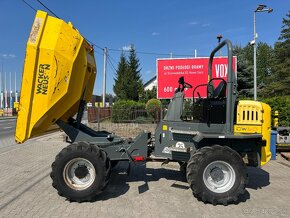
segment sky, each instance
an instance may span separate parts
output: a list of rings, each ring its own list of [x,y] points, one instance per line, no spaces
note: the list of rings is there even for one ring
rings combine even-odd
[[[290,9],[290,0],[221,0],[217,1],[209,0],[198,1],[189,0],[84,0],[41,0],[49,9],[66,22],[71,21],[83,36],[97,45],[95,56],[97,64],[97,75],[93,94],[101,95],[102,91],[103,69],[103,61],[102,48],[107,47],[109,58],[107,68],[107,93],[113,93],[114,78],[122,49],[127,50],[133,44],[140,62],[141,74],[144,83],[156,75],[156,58],[185,57],[193,57],[196,49],[198,57],[207,57],[217,45],[217,35],[221,34],[223,38],[231,40],[233,44],[244,46],[253,40],[253,13],[259,4],[264,4],[274,9],[272,13],[257,13],[257,24],[258,42],[264,42],[272,46],[279,38],[283,20]],[[36,12],[28,6],[21,0],[0,0],[0,70],[2,77],[2,91],[4,84],[4,71],[7,76],[7,88],[9,91],[9,79],[10,71],[13,79],[16,72],[17,90],[20,89],[26,44]],[[35,9],[47,11],[37,0],[24,0]],[[12,88],[14,91],[14,85],[12,81]]]

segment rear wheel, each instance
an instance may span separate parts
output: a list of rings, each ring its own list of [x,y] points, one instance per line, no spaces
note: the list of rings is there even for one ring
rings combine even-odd
[[[54,188],[58,190],[59,195],[63,196],[72,201],[76,201],[80,202],[85,201],[91,201],[95,196],[103,191],[107,185],[109,179],[111,167],[110,161],[106,153],[95,145],[91,145],[86,142],[81,142],[77,143],[74,143],[63,149],[56,157],[55,161],[52,165],[52,171],[50,175],[52,179],[53,183],[52,184]]]
[[[187,166],[187,179],[195,197],[196,197],[204,202],[209,202],[213,204],[222,204],[226,205],[232,202],[236,202],[241,194],[244,193],[247,182],[247,176],[246,167],[241,157],[237,152],[226,146],[215,145],[210,147],[204,147],[196,151],[191,157]]]

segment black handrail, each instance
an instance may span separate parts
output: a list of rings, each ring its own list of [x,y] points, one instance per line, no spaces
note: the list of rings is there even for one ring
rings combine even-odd
[[[225,133],[228,134],[233,134],[234,113],[235,102],[236,98],[237,90],[236,91],[237,85],[236,78],[233,74],[232,66],[233,54],[232,44],[229,40],[225,40],[219,44],[211,53],[208,66],[208,71],[209,81],[211,81],[212,77],[212,66],[214,55],[222,48],[226,45],[227,45],[228,55],[228,73],[227,90],[228,96],[227,96],[226,117]]]

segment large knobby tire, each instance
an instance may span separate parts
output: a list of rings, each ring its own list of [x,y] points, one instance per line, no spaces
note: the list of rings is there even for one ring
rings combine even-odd
[[[52,165],[52,171],[50,175],[52,179],[52,184],[54,188],[58,190],[59,195],[65,197],[69,200],[78,202],[91,201],[106,188],[109,180],[111,168],[110,161],[106,153],[96,145],[92,145],[86,142],[78,142],[70,145],[65,148],[57,155],[53,164]]]
[[[245,188],[248,180],[247,177],[247,169],[241,157],[237,152],[226,146],[212,145],[214,146],[203,147],[192,154],[187,166],[187,179],[195,197],[199,200],[213,204],[220,204],[227,205],[238,201],[239,196],[245,192]]]

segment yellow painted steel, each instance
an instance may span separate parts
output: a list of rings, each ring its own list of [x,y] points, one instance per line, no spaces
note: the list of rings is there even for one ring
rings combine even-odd
[[[278,127],[279,123],[279,117],[278,119],[279,115],[279,113],[280,112],[276,111],[274,113],[274,125],[272,126],[277,127]]]
[[[66,23],[62,20],[50,16],[46,13],[38,10],[30,34],[27,44],[23,73],[22,77],[21,92],[18,108],[18,114],[15,135],[15,140],[20,144],[31,137],[42,133],[46,130],[59,119],[66,120],[77,113],[81,98],[87,101],[91,100],[96,74],[96,64],[93,49],[76,29],[70,23]]]
[[[263,138],[266,142],[266,146],[261,148],[261,166],[265,165],[271,158],[270,146],[271,128],[271,110],[270,106],[264,103],[255,101],[246,100],[242,100],[238,102],[237,111],[236,124],[234,127],[234,133],[254,134],[254,133],[258,134],[262,134]]]
[[[262,126],[260,125],[234,125],[234,132],[237,133],[246,133],[257,134],[261,134],[262,132]]]
[[[168,130],[168,126],[166,125],[162,125],[162,129],[163,131],[167,131]]]
[[[17,112],[18,112],[19,106],[19,102],[15,102],[14,101],[13,106],[16,111]]]

